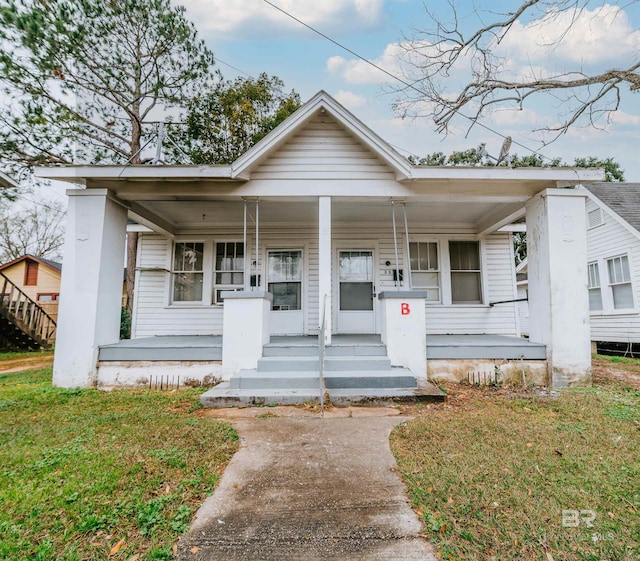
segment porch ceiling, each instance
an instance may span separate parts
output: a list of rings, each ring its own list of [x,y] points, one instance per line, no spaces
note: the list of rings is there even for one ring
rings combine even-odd
[[[209,200],[207,201],[145,201],[141,203],[147,210],[174,225],[176,230],[242,224],[243,220],[243,201]],[[504,206],[489,202],[441,202],[413,201],[406,204],[407,217],[409,224],[468,224],[475,225]],[[332,206],[332,223],[346,225],[371,223],[378,224],[390,224],[392,220],[391,200],[356,200],[334,199]],[[318,201],[261,200],[259,204],[259,214],[260,224],[264,226],[283,225],[318,224]],[[403,222],[401,202],[396,204],[396,219],[399,225]],[[254,204],[249,203],[249,212],[251,217],[255,215]]]

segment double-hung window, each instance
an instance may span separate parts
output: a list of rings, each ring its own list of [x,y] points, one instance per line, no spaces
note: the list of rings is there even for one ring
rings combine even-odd
[[[201,302],[203,297],[203,281],[204,275],[203,264],[204,244],[201,242],[175,242],[172,272],[173,288],[173,302]]]
[[[451,292],[453,304],[474,304],[482,302],[480,258],[479,241],[450,241],[449,246],[451,278]]]
[[[602,296],[599,271],[599,267],[597,262],[588,263],[588,283],[589,305],[590,311],[599,311],[603,310]]]
[[[438,256],[438,246],[437,242],[410,242],[409,247],[411,271],[411,284],[413,289],[426,291],[428,302],[440,302],[440,272]]]
[[[607,265],[609,280],[609,284],[612,296],[614,309],[634,309],[634,302],[628,256],[624,255],[607,259]]]
[[[215,259],[214,282],[214,300],[217,304],[222,302],[221,292],[230,290],[235,291],[244,289],[244,244],[241,242],[219,242],[215,244],[216,252]]]

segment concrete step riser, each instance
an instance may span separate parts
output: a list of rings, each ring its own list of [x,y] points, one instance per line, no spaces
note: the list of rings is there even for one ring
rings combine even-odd
[[[352,359],[337,357],[326,357],[325,362],[325,371],[342,371],[365,370],[388,370],[392,367],[389,359],[385,357],[364,357]]]
[[[386,356],[386,347],[378,345],[363,346],[351,346],[326,347],[325,352],[325,356],[329,357],[350,356]],[[319,352],[318,346],[265,346],[263,352],[263,357],[317,357]]]
[[[290,372],[295,371],[304,372],[319,371],[319,362],[316,358],[315,360],[309,357],[300,357],[298,360],[297,357],[266,357],[258,360],[258,372]]]
[[[335,377],[325,376],[325,385],[327,389],[368,389],[372,390],[381,389],[398,388],[415,389],[417,385],[415,377],[409,376],[382,376]]]
[[[301,389],[307,389],[311,388],[316,389],[320,387],[319,375],[315,377],[304,377],[298,378],[271,376],[263,376],[235,378],[233,376],[230,381],[230,389],[254,390]]]

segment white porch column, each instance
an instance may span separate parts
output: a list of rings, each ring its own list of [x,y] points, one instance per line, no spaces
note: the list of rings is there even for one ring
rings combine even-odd
[[[60,304],[57,327],[53,376],[53,384],[62,387],[91,387],[96,381],[98,350],[100,345],[116,343],[119,337],[125,246],[127,211],[107,189],[67,190],[69,201],[60,294]]]
[[[419,379],[426,379],[427,373],[426,335],[425,325],[426,321],[425,306],[427,294],[425,291],[385,291],[380,293],[378,297],[382,305],[382,342],[387,346],[387,353],[392,366],[399,366],[407,368]]]
[[[227,291],[222,293],[224,300],[222,352],[222,366],[231,373],[235,373],[243,369],[256,369],[258,361],[262,356],[263,348],[270,340],[269,320],[271,311],[272,293],[256,290],[254,291]]]
[[[319,197],[318,205],[319,219],[319,321],[322,321],[324,311],[326,324],[325,339],[325,345],[331,344],[332,324],[332,277],[331,273],[332,253],[331,210],[331,197],[324,197]]]
[[[528,245],[528,276],[530,319],[530,341],[547,345],[550,383],[554,387],[582,386],[591,384],[590,335],[587,278],[586,234],[585,215],[585,196],[576,190],[560,189],[547,189],[531,199],[526,206],[527,239]]]

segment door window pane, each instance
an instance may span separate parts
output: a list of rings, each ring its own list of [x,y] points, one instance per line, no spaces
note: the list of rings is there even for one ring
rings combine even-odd
[[[298,250],[290,250],[288,251],[269,251],[267,260],[268,270],[268,290],[273,295],[272,310],[277,311],[301,310],[302,263],[302,251]]]
[[[341,251],[339,258],[339,275],[341,281],[373,281],[373,256],[371,251]]]
[[[369,282],[340,282],[340,311],[369,311],[373,310],[373,284]]]
[[[268,288],[269,292],[273,295],[272,310],[280,311],[301,310],[301,282],[279,282],[277,283],[269,283]]]

